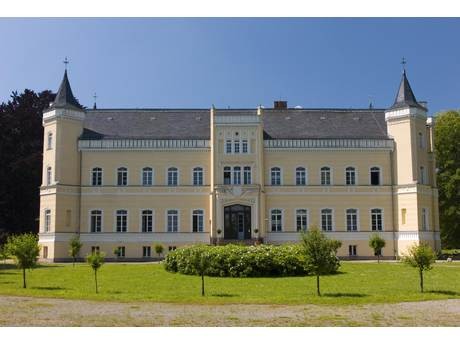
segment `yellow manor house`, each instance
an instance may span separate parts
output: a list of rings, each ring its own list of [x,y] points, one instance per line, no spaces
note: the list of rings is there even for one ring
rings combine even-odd
[[[286,101],[274,101],[274,108],[240,109],[100,109],[84,109],[73,96],[66,70],[55,100],[43,114],[44,138],[39,237],[42,259],[68,261],[69,240],[78,233],[83,246],[81,255],[98,250],[106,252],[109,259],[148,260],[155,256],[153,245],[160,242],[168,251],[187,244],[240,242],[250,244],[257,242],[278,244],[299,241],[301,231],[315,224],[328,235],[341,241],[340,257],[369,258],[375,254],[368,246],[369,237],[377,233],[387,241],[382,255],[387,258],[399,257],[413,243],[426,242],[436,249],[440,248],[438,204],[433,147],[433,119],[427,116],[426,103],[416,101],[404,71],[394,104],[388,109],[323,109],[288,108]]]

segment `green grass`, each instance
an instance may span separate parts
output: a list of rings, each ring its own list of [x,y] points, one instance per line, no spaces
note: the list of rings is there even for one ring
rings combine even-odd
[[[418,275],[416,270],[399,263],[363,263],[343,262],[339,274],[321,277],[322,298],[315,295],[315,277],[263,278],[206,278],[206,297],[200,297],[200,277],[177,274],[166,272],[160,264],[105,264],[98,273],[100,294],[94,293],[94,276],[89,266],[85,264],[78,264],[74,267],[68,264],[57,264],[43,265],[28,272],[28,288],[23,290],[21,272],[9,265],[0,265],[0,295],[7,295],[114,301],[139,301],[218,304],[231,303],[296,304],[312,303],[317,304],[335,304],[339,305],[371,303],[387,303],[455,298],[460,298],[460,263],[437,263],[433,270],[426,273],[425,280],[425,293],[419,293]]]

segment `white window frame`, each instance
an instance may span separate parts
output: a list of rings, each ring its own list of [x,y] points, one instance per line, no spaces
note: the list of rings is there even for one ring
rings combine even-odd
[[[252,167],[248,165],[242,167],[242,181],[244,185],[248,185],[252,184]],[[250,179],[246,179],[246,172],[245,168],[249,168],[249,178]],[[246,183],[247,180],[248,180],[249,183]]]
[[[294,223],[295,231],[299,232],[304,230],[298,230],[297,227],[297,222],[298,212],[301,211],[306,211],[305,215],[306,219],[305,231],[307,231],[309,227],[309,210],[306,208],[296,208],[295,211],[294,219]]]
[[[319,170],[319,176],[320,180],[319,182],[320,186],[332,186],[333,184],[333,170],[331,166],[325,165],[326,166],[321,166]],[[329,184],[322,184],[322,169],[325,169],[323,168],[328,168],[329,170]]]
[[[381,232],[385,231],[385,222],[384,213],[384,209],[381,207],[375,206],[377,207],[373,207],[369,208],[369,212],[370,228],[369,228],[371,232]],[[382,225],[382,229],[380,230],[373,230],[372,227],[372,210],[375,209],[379,209],[381,212]]]
[[[205,210],[203,209],[191,209],[191,219],[190,217],[191,225],[191,232],[194,233],[201,233],[206,232],[205,227]],[[193,224],[194,212],[197,211],[201,211],[202,213],[202,215],[201,215],[203,219],[202,224],[203,224],[202,229],[202,231],[193,231]]]
[[[359,247],[355,244],[351,244],[348,246],[349,250],[349,256],[352,257],[358,256],[357,254],[358,252],[357,247]],[[354,254],[353,252],[354,250]]]
[[[47,166],[46,171],[46,178],[45,176],[46,181],[45,181],[47,186],[48,186],[52,185],[53,179],[53,170],[51,166]]]
[[[44,208],[44,224],[43,231],[44,233],[48,233],[51,232],[51,226],[52,220],[51,213],[52,215],[51,209],[46,208],[45,210]]]
[[[281,167],[277,166],[272,166],[269,171],[270,173],[270,185],[273,186],[282,186],[283,184],[283,169]],[[272,176],[273,172],[273,169],[279,169],[280,179],[279,177],[280,183],[278,184],[273,184],[273,180]]]
[[[196,166],[192,168],[191,181],[193,186],[201,186],[205,185],[204,180],[204,168],[201,166]],[[201,176],[201,184],[195,184],[195,170],[198,169],[202,169],[200,170]]]
[[[166,209],[165,212],[165,232],[170,233],[176,233],[180,232],[180,210],[178,209]],[[168,231],[168,227],[169,217],[168,212],[170,211],[176,211],[177,213],[177,231]]]
[[[232,166],[227,165],[223,167],[223,173],[222,177],[223,177],[222,183],[225,185],[232,185],[233,179],[233,170]],[[225,183],[225,172],[227,172],[231,173],[230,174],[230,180],[228,184]],[[225,169],[225,168],[229,168],[229,170],[227,171]]]
[[[144,233],[151,233],[155,232],[155,210],[153,209],[142,209],[140,210],[139,227],[139,232]],[[149,231],[143,232],[143,216],[144,218],[143,212],[145,211],[149,211],[151,212],[152,222],[152,227],[151,231]]]
[[[115,172],[116,172],[115,176],[116,182],[115,180],[115,185],[118,187],[124,187],[129,185],[129,170],[128,168],[124,166],[119,166],[121,167],[116,168]],[[125,185],[121,184],[118,184],[119,181],[118,178],[119,169],[126,169],[126,183]]]
[[[273,208],[271,209],[270,210],[270,214],[269,212],[270,218],[270,232],[281,233],[279,232],[284,232],[284,209],[278,208]],[[273,231],[273,225],[272,212],[274,211],[281,211],[281,230]]]
[[[335,212],[333,208],[329,207],[323,207],[325,208],[321,208],[319,213],[320,215],[320,227],[321,231],[326,232],[334,232],[335,230]],[[322,215],[322,211],[324,210],[331,210],[331,230],[323,230]]]
[[[231,139],[226,139],[224,145],[225,145],[224,150],[225,154],[232,154],[233,152],[233,140]]]
[[[142,187],[143,186],[153,186],[154,184],[154,168],[153,168],[149,166],[146,166],[141,169],[141,174],[140,179]],[[151,176],[150,175],[151,183],[149,184],[144,184],[144,173],[146,172],[145,169],[151,169],[146,171],[149,172]]]
[[[95,166],[91,168],[90,173],[90,185],[95,187],[99,187],[103,185],[103,168],[102,168],[98,166]],[[93,178],[94,170],[96,169],[100,169],[101,183],[100,185],[94,184],[93,183]]]
[[[126,247],[123,245],[119,246],[117,246],[118,252],[117,251],[117,256],[118,258],[122,258],[126,257]]]
[[[90,209],[88,212],[88,220],[89,218],[88,227],[88,232],[91,233],[99,233],[97,232],[93,232],[91,231],[92,221],[92,212],[95,211],[99,211],[102,213],[100,214],[101,220],[101,227],[100,225],[101,231],[99,232],[103,232],[103,230],[104,216],[103,218],[104,213],[102,209]]]
[[[47,134],[47,150],[52,150],[53,148],[53,138],[54,136],[52,131],[48,131]]]
[[[180,169],[175,166],[171,166],[166,168],[166,186],[171,187],[175,187],[180,185]],[[177,184],[170,185],[169,182],[169,170],[172,169],[176,169],[176,176]]]
[[[430,230],[429,219],[429,212],[428,208],[422,207],[424,208],[421,208],[421,229],[423,231],[428,231]]]
[[[242,174],[243,171],[240,166],[237,165],[232,167],[232,185],[242,185],[243,180],[242,177],[243,177]],[[237,172],[236,168],[239,168],[239,183],[236,183],[236,170]]]
[[[375,165],[371,165],[368,170],[369,176],[369,185],[372,186],[382,186],[383,184],[383,170],[381,166]],[[379,170],[379,184],[375,185],[372,184],[371,171],[372,168],[378,168]]]
[[[152,247],[150,246],[142,246],[142,256],[143,258],[147,258],[152,257],[151,252]],[[148,248],[147,252],[149,253],[146,253],[146,252],[145,248],[146,250]],[[144,255],[146,254],[148,254],[149,255]]]
[[[119,233],[127,233],[129,229],[129,211],[126,209],[118,209],[114,211],[114,232]],[[117,221],[118,211],[126,211],[126,231],[117,231]]]
[[[348,165],[350,166],[346,166],[344,170],[345,172],[344,177],[345,175],[345,182],[344,180],[346,186],[354,186],[358,185],[357,180],[358,182],[358,169],[354,166]],[[347,184],[347,169],[348,169],[350,168],[354,169],[354,183],[352,184]]]
[[[359,209],[354,207],[350,207],[344,210],[345,214],[345,230],[348,232],[355,232],[360,231],[360,220]],[[348,214],[347,210],[355,210],[356,212],[356,230],[349,230],[348,227],[348,223],[347,218]]]
[[[248,154],[250,153],[249,140],[250,139],[242,139],[241,142],[241,153],[244,154]],[[244,150],[244,148],[246,145],[246,150]]]
[[[242,149],[241,144],[241,140],[239,139],[234,139],[233,142],[233,153],[236,154],[241,154]],[[237,149],[238,147],[238,151]]]
[[[306,186],[308,183],[307,176],[307,168],[303,166],[297,166],[294,171],[294,184],[298,186]],[[297,170],[299,169],[303,169],[304,177],[304,183],[302,184],[297,184]]]

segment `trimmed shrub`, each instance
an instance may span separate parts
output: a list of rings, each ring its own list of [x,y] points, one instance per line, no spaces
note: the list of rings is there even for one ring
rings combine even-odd
[[[301,245],[296,244],[292,245],[282,245],[278,246],[270,245],[246,246],[230,244],[223,246],[198,245],[183,247],[169,253],[164,260],[164,266],[167,271],[180,273],[190,275],[198,275],[194,267],[192,260],[197,251],[205,251],[210,262],[208,267],[206,275],[220,277],[262,277],[285,276],[298,276],[307,275],[306,262]]]

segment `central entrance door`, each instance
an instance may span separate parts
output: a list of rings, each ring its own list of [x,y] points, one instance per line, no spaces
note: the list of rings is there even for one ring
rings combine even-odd
[[[238,205],[234,205],[228,206],[224,208],[224,239],[229,239],[240,240],[251,239],[251,207],[237,204]]]

